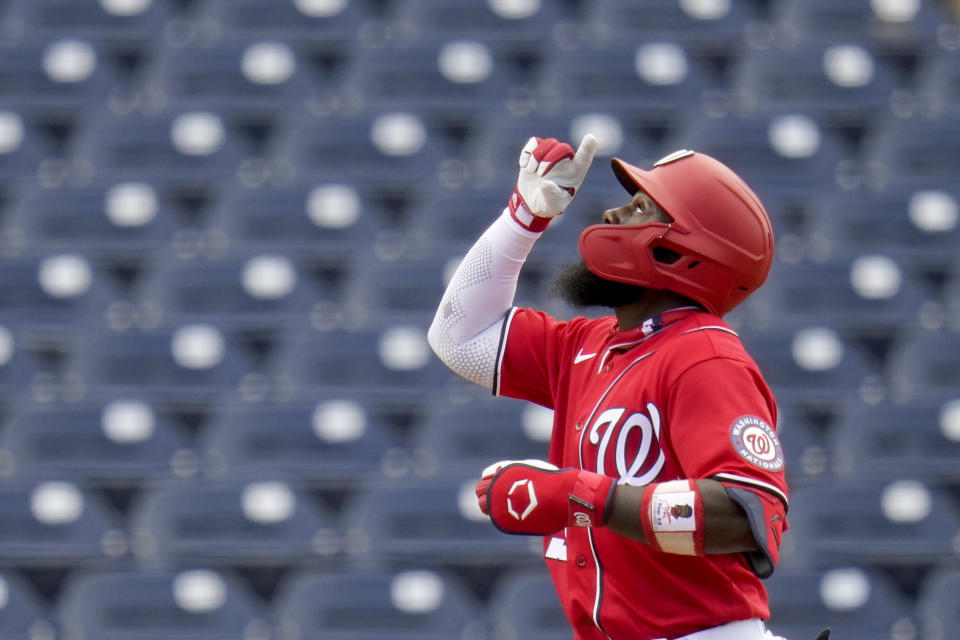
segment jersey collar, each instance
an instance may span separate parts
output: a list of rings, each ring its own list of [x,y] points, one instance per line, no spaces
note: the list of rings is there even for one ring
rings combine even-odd
[[[612,347],[633,345],[681,321],[693,313],[703,311],[697,306],[684,306],[669,310],[649,318],[636,327],[626,330],[620,330],[614,325],[611,329],[611,335],[608,343]]]

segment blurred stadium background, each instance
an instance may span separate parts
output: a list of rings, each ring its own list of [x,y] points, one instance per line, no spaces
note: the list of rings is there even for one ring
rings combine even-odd
[[[517,151],[531,134],[574,140],[591,130],[601,138],[601,156],[573,207],[538,244],[523,274],[518,302],[570,314],[547,290],[557,264],[574,257],[576,234],[623,195],[605,164],[614,153],[642,166],[681,146],[714,153],[746,177],[766,203],[777,232],[778,256],[768,286],[730,317],[777,392],[793,500],[783,562],[770,581],[775,631],[799,640],[830,624],[840,640],[960,639],[960,181],[960,34],[953,6],[931,0],[0,0],[0,639],[23,639],[538,640],[569,638],[534,541],[498,534],[472,506],[476,473],[496,458],[544,456],[550,412],[488,395],[454,378],[428,352],[424,334],[449,271],[480,231],[499,213],[515,180]]]

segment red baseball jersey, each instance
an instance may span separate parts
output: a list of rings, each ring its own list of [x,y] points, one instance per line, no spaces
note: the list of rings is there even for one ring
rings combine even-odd
[[[615,318],[556,320],[541,312],[514,308],[506,318],[493,393],[528,400],[555,410],[549,461],[562,468],[580,468],[615,477],[623,484],[638,485],[680,479],[714,478],[726,485],[729,496],[745,509],[760,551],[749,554],[719,554],[700,557],[664,553],[603,528],[570,527],[544,539],[544,554],[557,590],[578,640],[634,640],[676,637],[736,620],[770,617],[766,592],[759,578],[769,576],[776,562],[785,520],[787,498],[783,453],[775,432],[777,414],[774,398],[735,332],[717,316],[686,307],[650,319],[634,330],[617,331]]]

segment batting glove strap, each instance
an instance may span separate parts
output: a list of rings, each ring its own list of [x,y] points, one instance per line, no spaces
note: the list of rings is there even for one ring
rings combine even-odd
[[[695,481],[686,479],[646,485],[643,496],[640,515],[641,523],[647,542],[654,548],[662,552],[682,555],[699,556],[705,555],[704,547],[703,506],[702,497]]]
[[[587,471],[572,469],[550,470],[524,463],[513,463],[505,466],[490,478],[483,478],[477,486],[477,492],[481,507],[498,529],[510,534],[549,535],[569,526],[602,526],[606,521],[615,488],[615,479]]]

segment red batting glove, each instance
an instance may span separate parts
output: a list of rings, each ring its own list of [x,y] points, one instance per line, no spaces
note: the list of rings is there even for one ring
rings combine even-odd
[[[536,460],[504,461],[486,468],[476,489],[480,508],[502,532],[514,534],[549,535],[567,526],[604,526],[609,515],[616,484],[614,478],[579,469],[559,469],[548,463]]]
[[[576,151],[569,145],[552,138],[544,139],[533,137],[528,140],[519,157],[520,170],[516,187],[508,202],[511,215],[521,226],[533,231],[542,231],[549,223],[550,219],[562,213],[567,207],[586,176],[598,146],[598,140],[591,134],[587,134]]]

